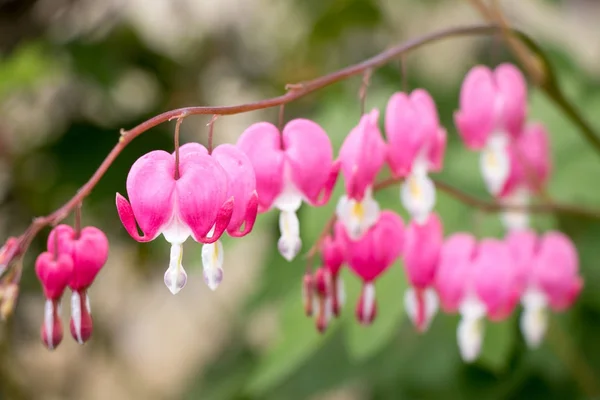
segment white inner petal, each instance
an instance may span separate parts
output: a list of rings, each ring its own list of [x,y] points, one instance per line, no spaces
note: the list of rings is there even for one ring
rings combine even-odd
[[[340,199],[336,207],[336,216],[343,224],[348,234],[352,239],[357,240],[363,235],[378,221],[380,212],[379,204],[373,196],[372,189],[370,187],[366,189],[363,199],[360,201],[348,198],[345,194]]]
[[[439,305],[438,297],[435,291],[431,288],[427,288],[423,292],[424,319],[423,324],[420,328],[424,331],[428,329],[434,316],[437,312]],[[414,325],[418,325],[418,303],[417,292],[412,286],[405,291],[404,302],[406,311],[410,319]]]
[[[205,282],[210,289],[214,291],[220,284],[223,278],[224,249],[221,241],[219,240],[211,244],[204,244],[202,248],[202,255],[203,273]]]
[[[528,289],[522,297],[523,311],[521,315],[520,326],[523,335],[526,342],[530,348],[537,348],[541,343],[547,330],[548,324],[548,301],[546,295],[535,289]]]
[[[82,319],[81,301],[79,293],[77,291],[73,291],[71,298],[71,319],[73,323],[76,339],[79,344],[83,344],[84,342],[81,335]]]
[[[166,226],[162,231],[164,238],[170,243],[184,243],[191,234],[191,231],[189,227],[178,219],[176,210],[172,219]]]
[[[49,350],[53,350],[54,348],[53,338],[54,318],[54,313],[53,300],[47,299],[45,303],[44,310],[44,328],[46,335],[46,344]]]
[[[475,295],[468,295],[461,303],[459,307],[459,311],[462,317],[457,329],[457,336],[459,348],[462,357],[465,362],[472,362],[477,358],[480,352],[483,340],[484,328],[484,319],[486,311],[485,306]]]
[[[338,274],[337,281],[337,296],[338,304],[340,308],[345,304],[346,300],[346,295],[344,283],[343,279]]]
[[[506,229],[510,231],[524,230],[528,228],[530,224],[530,216],[526,211],[514,210],[509,210],[501,213],[501,220]],[[519,187],[507,197],[501,199],[502,204],[512,206],[524,207],[528,205],[530,201],[530,194],[526,187]]]
[[[164,275],[164,283],[171,292],[172,294],[176,294],[185,286],[187,279],[187,275],[182,265],[183,249],[181,243],[172,243],[171,248],[169,266]]]
[[[303,198],[302,192],[295,186],[291,178],[291,171],[287,162],[285,162],[284,167],[283,189],[276,199],[274,200],[273,207],[277,208],[283,211],[290,211],[295,212],[300,208]]]
[[[363,305],[362,313],[364,321],[368,321],[372,319],[374,311],[375,297],[375,288],[373,283],[369,282],[364,285],[362,294],[363,298],[363,302],[362,307]]]
[[[481,154],[480,161],[480,166],[485,184],[488,190],[492,195],[496,195],[500,192],[506,181],[510,172],[510,158],[508,152],[508,137],[503,133],[493,133],[488,140],[484,149]]]
[[[435,206],[436,198],[436,194],[435,185],[425,172],[419,169],[413,170],[401,187],[400,192],[400,196],[402,204],[414,220],[419,223],[424,223]]]
[[[281,236],[278,241],[278,250],[287,261],[292,261],[299,252],[301,248],[299,221],[295,211],[281,210],[279,218],[279,224]]]

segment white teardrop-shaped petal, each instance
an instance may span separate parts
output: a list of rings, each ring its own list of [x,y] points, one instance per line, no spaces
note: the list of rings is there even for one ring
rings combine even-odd
[[[363,305],[362,313],[364,321],[370,321],[373,317],[375,301],[375,287],[373,283],[369,282],[364,285],[362,294],[363,296]]]
[[[343,279],[339,275],[337,278],[337,298],[340,308],[344,306],[346,301],[346,293]]]
[[[423,326],[420,328],[425,332],[429,327],[433,318],[437,312],[439,305],[439,300],[436,292],[431,288],[426,288],[422,294],[423,298],[424,316]],[[418,314],[418,300],[416,291],[412,286],[405,291],[404,300],[405,309],[410,319],[414,325],[418,324],[417,318]]]
[[[480,166],[485,185],[490,193],[495,196],[500,192],[506,181],[509,175],[510,169],[510,158],[508,152],[508,139],[506,135],[502,133],[495,133],[490,136],[480,157]]]
[[[468,296],[460,303],[459,310],[461,317],[457,330],[457,336],[459,348],[462,359],[466,362],[472,362],[477,358],[481,350],[483,340],[484,328],[484,319],[486,311],[485,306],[476,296]]]
[[[379,218],[380,208],[378,203],[373,196],[371,188],[367,188],[363,198],[360,202],[345,195],[340,198],[336,207],[336,217],[341,221],[350,237],[355,240],[359,239],[365,233],[376,223]]]
[[[44,317],[43,322],[47,340],[46,341],[46,345],[49,350],[54,350],[54,344],[52,341],[54,334],[53,330],[54,326],[54,313],[53,300],[47,299],[45,303],[44,310]]]
[[[83,344],[84,342],[82,338],[81,330],[82,324],[82,318],[81,301],[79,292],[73,291],[71,298],[71,319],[73,323],[74,331],[76,339],[79,344]]]
[[[302,243],[300,238],[299,221],[295,212],[293,211],[281,210],[279,218],[279,224],[281,235],[278,241],[278,249],[282,256],[288,261],[292,261],[299,252],[301,248]]]
[[[203,274],[205,282],[210,289],[214,291],[220,284],[223,278],[224,249],[221,241],[217,240],[216,242],[209,244],[204,244],[202,248],[202,252]]]
[[[187,275],[182,265],[182,259],[183,253],[182,244],[174,243],[171,246],[170,259],[169,266],[164,275],[164,283],[171,292],[173,294],[177,294],[185,285],[187,281]]]
[[[474,319],[470,318],[463,318],[460,321],[457,330],[457,335],[459,350],[463,361],[468,362],[472,362],[479,356],[483,340],[484,328],[484,322],[483,318]]]
[[[513,231],[524,230],[528,228],[530,224],[530,216],[526,211],[516,210],[509,210],[502,212],[500,217],[503,224],[508,231]],[[525,188],[518,188],[511,194],[501,199],[501,204],[513,207],[526,207],[530,201],[530,192]]]
[[[523,311],[521,315],[520,326],[522,333],[527,344],[531,348],[537,348],[541,343],[547,330],[548,324],[548,318],[547,297],[540,291],[533,289],[528,289],[522,297]]]
[[[436,198],[436,194],[435,185],[425,172],[419,170],[411,173],[401,187],[400,192],[400,196],[402,204],[407,211],[417,223],[424,223],[435,206]]]

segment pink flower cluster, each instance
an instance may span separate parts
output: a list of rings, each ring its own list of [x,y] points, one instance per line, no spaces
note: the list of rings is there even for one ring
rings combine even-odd
[[[72,336],[78,343],[82,344],[89,340],[93,328],[89,296],[87,291],[108,258],[109,243],[106,237],[102,231],[94,227],[85,227],[79,233],[67,225],[59,225],[51,231],[47,244],[48,251],[42,253],[37,257],[35,265],[36,274],[42,285],[46,299],[41,335],[42,341],[47,348],[51,350],[59,345],[63,337],[62,321],[60,315],[60,302],[67,285],[72,291],[70,329]]]
[[[444,238],[442,221],[434,211],[437,190],[429,174],[442,170],[447,133],[440,123],[434,101],[426,90],[418,89],[410,93],[395,93],[389,100],[385,113],[385,140],[379,126],[380,113],[376,109],[362,116],[343,142],[336,160],[328,134],[315,122],[305,119],[290,120],[282,130],[267,122],[255,123],[243,132],[236,145],[224,144],[210,151],[199,143],[187,143],[171,154],[161,150],[149,152],[134,163],[127,178],[127,200],[118,193],[116,199],[117,212],[127,232],[138,242],[150,242],[162,234],[171,246],[169,262],[163,281],[174,295],[184,287],[188,278],[183,265],[183,243],[190,237],[201,245],[205,284],[215,291],[223,279],[224,253],[220,238],[225,232],[234,238],[250,234],[258,214],[279,209],[279,252],[290,262],[302,249],[300,222],[296,214],[303,202],[315,207],[327,204],[341,171],[346,193],[337,201],[333,231],[318,243],[323,266],[306,273],[302,284],[305,313],[315,316],[317,329],[324,332],[334,316],[340,315],[345,299],[344,285],[339,274],[345,264],[364,284],[354,312],[360,324],[372,324],[377,314],[375,283],[396,261],[402,261],[410,287],[404,294],[404,304],[409,317],[419,331],[427,330],[440,305],[445,312],[462,314],[457,334],[461,354],[466,361],[475,359],[481,346],[484,318],[496,321],[508,318],[520,300],[524,308],[520,326],[529,345],[538,345],[545,331],[547,307],[559,312],[572,304],[582,287],[575,247],[566,236],[554,231],[540,236],[529,229],[527,213],[511,211],[502,215],[509,234],[503,239],[476,239],[468,233],[456,233]],[[481,173],[491,194],[507,204],[526,205],[530,197],[542,193],[550,171],[548,137],[541,124],[525,125],[528,92],[524,78],[516,67],[506,64],[493,71],[483,66],[472,68],[464,81],[455,122],[468,149],[481,151]],[[62,339],[58,304],[66,285],[73,289],[71,331],[79,342],[84,342],[92,331],[86,290],[107,258],[108,244],[103,234],[95,228],[85,228],[79,235],[63,224],[51,232],[47,252],[39,255],[36,268],[48,299],[42,333],[44,344],[53,349]],[[402,181],[398,198],[410,217],[406,224],[394,210],[381,210],[374,193],[375,179],[387,164],[393,177]]]

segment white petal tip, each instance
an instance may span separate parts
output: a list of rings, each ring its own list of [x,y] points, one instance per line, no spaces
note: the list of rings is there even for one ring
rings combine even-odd
[[[213,291],[217,289],[221,283],[223,279],[223,268],[205,268],[203,272],[204,280],[207,286]]]
[[[297,255],[300,251],[301,247],[301,239],[298,237],[294,237],[290,238],[286,237],[281,237],[278,241],[278,249],[281,255],[290,263]]]
[[[187,280],[187,275],[181,266],[178,270],[170,268],[165,272],[164,278],[164,282],[170,292],[174,295],[180,292],[186,284]]]

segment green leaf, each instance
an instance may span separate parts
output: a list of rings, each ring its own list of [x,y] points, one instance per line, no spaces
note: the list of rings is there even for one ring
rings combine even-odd
[[[348,291],[351,304],[346,304],[345,316],[347,328],[347,345],[350,358],[356,361],[362,361],[380,350],[390,342],[399,331],[400,324],[405,314],[403,303],[404,292],[408,286],[405,273],[400,263],[395,263],[376,283],[377,317],[371,326],[363,326],[355,320],[353,310],[360,293],[360,281],[356,278],[344,277]]]
[[[516,326],[517,316],[515,311],[510,317],[500,322],[487,322],[485,329],[483,346],[479,360],[479,362],[494,371],[499,372],[506,370],[511,355],[511,351],[516,343]]]

